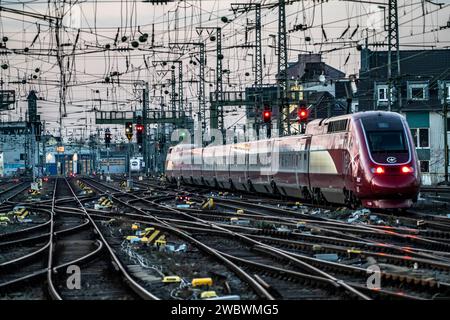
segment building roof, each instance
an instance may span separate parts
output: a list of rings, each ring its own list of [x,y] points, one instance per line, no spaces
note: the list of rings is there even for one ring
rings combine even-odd
[[[345,73],[338,70],[328,65],[322,61],[321,54],[298,54],[298,62],[289,63],[287,70],[287,75],[289,79],[296,79],[304,81],[318,81],[319,75],[324,74],[329,80],[335,80],[340,79],[345,77]]]
[[[440,75],[446,74],[446,78],[450,78],[450,49],[434,49],[432,50],[400,50],[400,56],[401,72],[403,77],[423,77],[430,76],[434,77]],[[372,77],[387,77],[387,69],[388,51],[372,51],[368,49],[363,49],[361,52],[361,63],[360,78],[364,77],[365,73],[370,72]],[[396,64],[395,58],[393,61],[394,68]]]

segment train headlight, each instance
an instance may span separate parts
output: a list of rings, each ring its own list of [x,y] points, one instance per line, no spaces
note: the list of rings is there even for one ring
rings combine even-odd
[[[384,168],[380,166],[378,167],[372,168],[371,171],[372,173],[379,174],[384,174],[385,172]]]
[[[411,167],[407,166],[403,166],[401,169],[402,173],[410,173],[414,172],[414,169]]]

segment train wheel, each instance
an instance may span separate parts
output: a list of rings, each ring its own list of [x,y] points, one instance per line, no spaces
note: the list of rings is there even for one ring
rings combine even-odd
[[[247,181],[249,191],[253,192],[257,192],[256,191],[250,179]]]
[[[280,193],[277,187],[275,182],[272,180],[271,179],[270,185],[274,194],[280,194]]]
[[[237,190],[231,178],[229,179],[230,189],[233,193],[234,192]]]
[[[344,192],[345,198],[344,202],[347,207],[351,209],[355,209],[356,207],[354,200],[353,192],[348,190],[344,188]]]
[[[312,197],[310,192],[309,191],[306,187],[303,187],[301,192],[303,199],[305,199],[307,201],[312,201],[313,199],[313,197]]]
[[[314,203],[317,204],[322,204],[323,197],[321,192],[320,189],[321,188],[315,188],[313,191],[313,205]]]
[[[349,208],[353,209],[357,209],[361,204],[360,200],[358,199],[352,191],[349,191],[349,200],[348,204],[347,204]]]

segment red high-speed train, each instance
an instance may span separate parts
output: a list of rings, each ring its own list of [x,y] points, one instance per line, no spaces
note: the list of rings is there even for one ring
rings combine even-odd
[[[420,183],[420,175],[416,152],[408,125],[404,117],[399,114],[390,112],[373,111],[352,114],[324,119],[318,119],[308,123],[305,134],[225,145],[200,148],[191,145],[181,144],[169,149],[166,164],[166,175],[169,180],[191,184],[212,186],[245,191],[253,191],[272,194],[277,193],[296,198],[313,200],[319,202],[342,204],[352,207],[360,205],[369,208],[408,208],[417,200]]]

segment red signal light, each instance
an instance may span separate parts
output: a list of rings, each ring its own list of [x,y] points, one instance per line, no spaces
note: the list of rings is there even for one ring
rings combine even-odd
[[[271,121],[271,117],[272,115],[270,110],[265,110],[263,113],[263,121],[266,123]]]
[[[298,114],[298,115],[300,122],[306,122],[308,118],[308,111],[306,107],[307,106],[302,105],[299,107]]]
[[[136,125],[136,131],[139,132],[143,132],[144,130],[144,126],[140,124]]]

